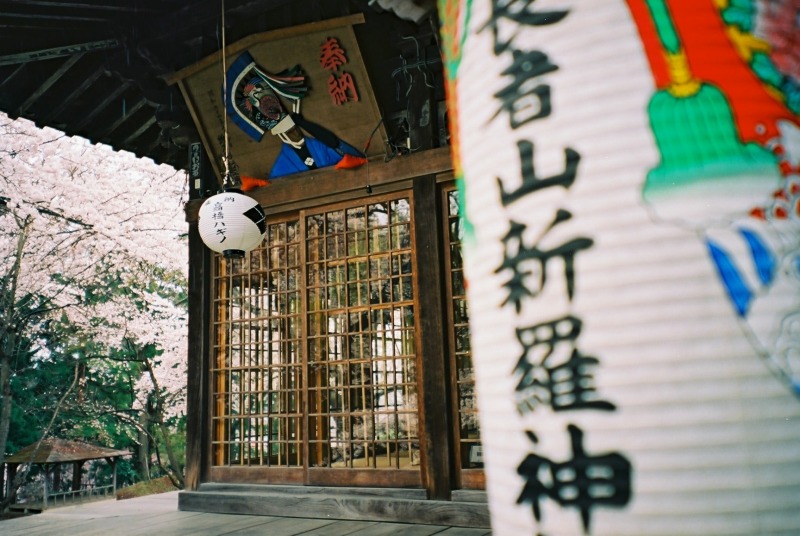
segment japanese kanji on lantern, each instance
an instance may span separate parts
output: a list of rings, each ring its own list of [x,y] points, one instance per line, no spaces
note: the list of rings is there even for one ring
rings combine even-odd
[[[441,10],[456,175],[463,188],[464,248],[474,363],[493,535],[665,535],[800,534],[800,118],[796,0],[568,0],[561,2],[442,1]]]

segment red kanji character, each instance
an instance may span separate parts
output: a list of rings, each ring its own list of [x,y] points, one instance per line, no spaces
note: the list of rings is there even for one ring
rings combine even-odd
[[[338,106],[349,101],[358,101],[359,99],[353,78],[350,74],[345,72],[338,79],[335,74],[331,74],[328,80],[328,91],[331,96],[334,103]]]
[[[347,59],[343,50],[335,38],[327,38],[324,44],[320,48],[320,64],[325,70],[334,71],[338,69],[343,64],[347,63]]]

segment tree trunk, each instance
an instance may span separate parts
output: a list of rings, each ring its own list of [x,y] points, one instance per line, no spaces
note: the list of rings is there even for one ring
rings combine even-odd
[[[139,472],[145,480],[151,480],[150,469],[150,416],[147,406],[141,413],[139,419],[139,441],[138,458]]]
[[[0,455],[0,468],[5,460],[5,454],[6,446],[10,429],[10,423],[12,404],[12,397],[10,380],[11,376],[11,351],[7,348],[13,344],[12,338],[10,334],[6,334],[4,343],[0,349]]]
[[[182,469],[175,455],[168,429],[163,418],[163,412],[164,400],[157,380],[151,364],[149,360],[145,359],[144,364],[147,370],[154,388],[156,403],[156,420],[162,435],[167,453],[168,460],[172,469],[172,479],[178,488],[185,488],[185,482]]]
[[[19,328],[16,324],[16,294],[22,256],[29,233],[32,219],[28,218],[22,221],[17,220],[20,226],[20,231],[15,254],[15,260],[0,289],[0,394],[2,398],[0,405],[0,467],[4,463],[7,443],[9,433],[12,404],[12,395],[10,382],[11,376],[11,361],[17,350]]]
[[[163,420],[163,415],[159,412],[158,424],[162,434],[164,441],[168,459],[173,470],[175,479],[177,479],[176,485],[181,488],[185,488],[185,483],[182,469],[179,464],[173,448],[171,439],[169,435],[169,431]]]

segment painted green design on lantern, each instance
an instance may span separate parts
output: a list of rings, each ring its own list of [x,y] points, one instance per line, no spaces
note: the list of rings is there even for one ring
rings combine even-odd
[[[750,66],[758,77],[761,80],[773,88],[779,88],[783,82],[785,77],[777,68],[771,58],[765,54],[757,51],[753,56]]]
[[[713,218],[715,208],[722,210],[725,203],[718,203],[722,198],[761,195],[780,182],[776,158],[770,151],[756,144],[741,141],[729,102],[720,90],[709,84],[694,79],[684,54],[680,40],[664,0],[646,0],[666,55],[671,79],[670,85],[654,94],[648,106],[648,115],[661,159],[660,164],[649,172],[643,190],[643,199],[656,208],[661,197],[668,197],[674,199],[708,195],[707,217]],[[730,15],[746,15],[752,7],[747,0],[741,0],[730,5]]]
[[[734,25],[747,32],[752,32],[753,28],[753,20],[756,14],[756,8],[751,0],[731,0],[728,6],[720,12],[725,23],[729,25]]]
[[[670,16],[664,0],[647,0],[647,6],[650,12],[656,27],[659,38],[665,50],[670,53],[675,54],[679,52],[681,48],[679,37]]]
[[[676,97],[665,91],[655,93],[648,108],[651,125],[661,157],[661,163],[648,173],[643,193],[645,201],[654,202],[661,193],[689,187],[696,193],[700,184],[710,185],[709,194],[716,190],[718,195],[726,195],[719,188],[736,189],[736,183],[757,181],[777,184],[779,180],[775,155],[757,144],[740,142],[733,116],[727,100],[719,90],[709,84],[702,84],[699,92],[689,97]]]

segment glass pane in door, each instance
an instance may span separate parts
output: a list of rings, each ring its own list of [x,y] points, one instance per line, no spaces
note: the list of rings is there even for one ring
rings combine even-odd
[[[305,217],[306,232],[307,305],[309,433],[310,463],[312,467],[383,469],[404,469],[419,464],[419,447],[416,379],[415,322],[410,227],[411,213],[409,199],[400,199],[360,204]]]
[[[214,340],[212,358],[212,443],[211,462],[213,466],[259,466],[290,467],[302,465],[302,369],[299,280],[300,274],[299,221],[270,224],[265,242],[243,259],[226,259],[217,254],[214,281]]]

